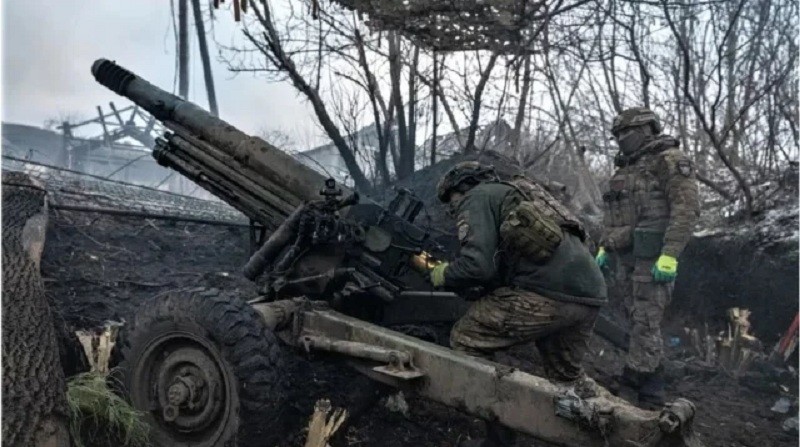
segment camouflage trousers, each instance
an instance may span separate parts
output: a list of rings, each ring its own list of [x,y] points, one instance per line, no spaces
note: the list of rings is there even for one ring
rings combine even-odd
[[[529,291],[504,287],[496,290],[474,303],[453,328],[450,335],[450,343],[453,349],[477,357],[490,358],[493,353],[520,344],[534,341],[541,355],[548,379],[560,381],[571,381],[582,377],[581,361],[588,349],[588,340],[592,333],[599,308],[580,304],[553,300]]]
[[[613,306],[623,306],[629,323],[630,337],[626,366],[635,371],[645,373],[652,373],[661,365],[663,358],[663,340],[661,325],[665,311],[671,300],[673,283],[660,283],[653,280],[651,269],[657,258],[634,258],[631,253],[611,255],[612,272],[608,282],[610,298]]]

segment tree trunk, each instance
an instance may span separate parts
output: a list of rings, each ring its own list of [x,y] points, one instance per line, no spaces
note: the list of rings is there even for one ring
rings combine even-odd
[[[512,139],[512,148],[515,159],[520,160],[520,153],[519,155],[523,123],[527,108],[527,100],[530,92],[531,76],[531,56],[529,55],[525,57],[525,62],[522,89],[520,95],[519,104],[515,120]]]
[[[370,65],[367,59],[363,37],[357,26],[354,30],[353,39],[358,52],[358,63],[364,73],[367,83],[367,91],[372,108],[374,121],[378,138],[378,155],[376,161],[376,167],[381,179],[382,185],[387,185],[391,182],[391,177],[388,170],[387,159],[388,147],[389,143],[388,139],[392,135],[390,126],[393,119],[392,103],[387,107],[375,77],[370,68]],[[384,119],[381,125],[381,110],[383,113]]]
[[[417,108],[417,89],[416,82],[417,78],[415,74],[419,63],[419,47],[415,46],[408,74],[408,94],[409,100],[408,105],[407,138],[406,145],[401,151],[401,164],[403,168],[402,172],[398,175],[398,179],[404,178],[410,175],[415,171],[416,139],[416,132],[417,122],[416,118]]]
[[[195,22],[196,32],[198,36],[198,45],[201,58],[210,112],[215,116],[219,115],[214,85],[213,76],[211,69],[202,13],[200,4],[200,0],[192,0],[193,12]]]
[[[496,61],[498,57],[498,53],[493,53],[490,58],[485,69],[482,73],[474,95],[472,112],[468,132],[467,143],[466,141],[464,152],[468,154],[475,152],[475,138],[477,130],[482,100],[482,95]]]
[[[647,67],[647,64],[642,54],[639,44],[635,25],[638,20],[633,20],[628,29],[630,41],[631,50],[637,63],[640,76],[641,86],[641,94],[642,102],[645,107],[651,107],[649,89],[651,76]],[[634,4],[635,18],[639,20],[639,9],[638,5]]]
[[[296,89],[305,95],[313,107],[320,124],[337,149],[353,179],[356,188],[363,193],[370,193],[372,189],[370,182],[357,162],[355,154],[332,119],[318,91],[310,85],[299,71],[291,57],[284,51],[278,33],[274,26],[268,3],[263,4],[264,10],[260,10],[257,1],[251,5],[254,13],[265,30],[266,47],[249,33],[245,32],[245,36],[264,53],[267,58],[273,60],[276,66],[282,71],[286,73]]]
[[[731,141],[728,147],[728,155],[731,162],[737,166],[741,164],[739,149],[739,136],[736,127],[735,117],[737,108],[736,99],[736,82],[737,80],[735,67],[737,55],[738,29],[738,22],[735,2],[729,5],[729,25],[730,29],[725,44],[726,51],[725,55],[726,97],[726,104],[724,124],[723,129],[732,129],[732,135]]]
[[[438,101],[441,105],[450,123],[455,139],[461,150],[464,150],[464,145],[458,124],[453,111],[449,104],[446,96],[438,85],[438,81],[435,91]],[[422,83],[432,89],[434,84],[433,82],[422,74],[417,71],[417,75]],[[445,54],[444,54],[440,56],[442,60],[439,63],[439,68],[440,72],[444,65]]]
[[[188,72],[189,62],[188,18],[188,0],[179,0],[178,17],[179,17],[178,44],[179,80],[179,96],[184,99],[188,99],[189,83],[189,76]]]
[[[399,146],[397,156],[395,159],[395,172],[398,180],[408,175],[408,171],[407,163],[404,156],[408,143],[408,131],[405,113],[401,92],[401,77],[402,65],[400,59],[400,39],[396,34],[392,32],[389,37],[389,58],[390,72],[391,92],[395,105],[395,114],[397,121]]]
[[[28,176],[20,173],[3,173],[2,212],[2,317],[3,378],[2,383],[2,443],[11,446],[64,447],[69,445],[65,379],[60,360],[52,315],[46,299],[39,266],[47,224],[47,213],[44,189],[32,182]]]

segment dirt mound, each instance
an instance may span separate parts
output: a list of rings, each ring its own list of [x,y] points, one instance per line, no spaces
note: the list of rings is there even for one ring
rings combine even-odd
[[[48,227],[47,244],[44,251],[42,269],[48,296],[69,322],[80,327],[100,326],[106,320],[122,320],[144,298],[187,286],[208,286],[240,291],[244,295],[252,296],[256,295],[256,287],[240,275],[239,269],[247,261],[249,241],[246,228],[219,226],[65,211],[53,211]]]

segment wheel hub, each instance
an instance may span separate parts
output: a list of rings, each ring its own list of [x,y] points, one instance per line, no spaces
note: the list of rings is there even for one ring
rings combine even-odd
[[[203,394],[205,383],[202,377],[195,376],[194,373],[183,370],[180,375],[176,376],[167,391],[167,405],[163,407],[163,416],[166,421],[174,422],[180,414],[182,408],[187,415],[187,410],[194,410],[208,404],[208,398],[214,399],[216,397]]]
[[[213,444],[222,431],[229,412],[230,395],[220,355],[215,348],[192,334],[180,332],[165,335],[150,343],[143,356],[145,360],[138,364],[131,392],[139,396],[133,400],[140,402],[137,407],[149,410],[156,423],[165,429],[175,441],[192,442],[203,439]]]
[[[219,414],[220,406],[220,398],[221,376],[216,364],[204,350],[193,347],[183,347],[168,354],[161,364],[158,376],[156,392],[164,421],[174,425],[178,429],[182,431],[191,431],[202,430],[209,427],[215,420]]]

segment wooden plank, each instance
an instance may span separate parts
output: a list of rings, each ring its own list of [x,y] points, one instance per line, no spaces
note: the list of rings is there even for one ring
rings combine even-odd
[[[110,138],[104,117],[101,107],[98,104],[97,109],[99,117],[99,121],[102,126],[103,132],[103,140],[106,144],[110,144]]]

